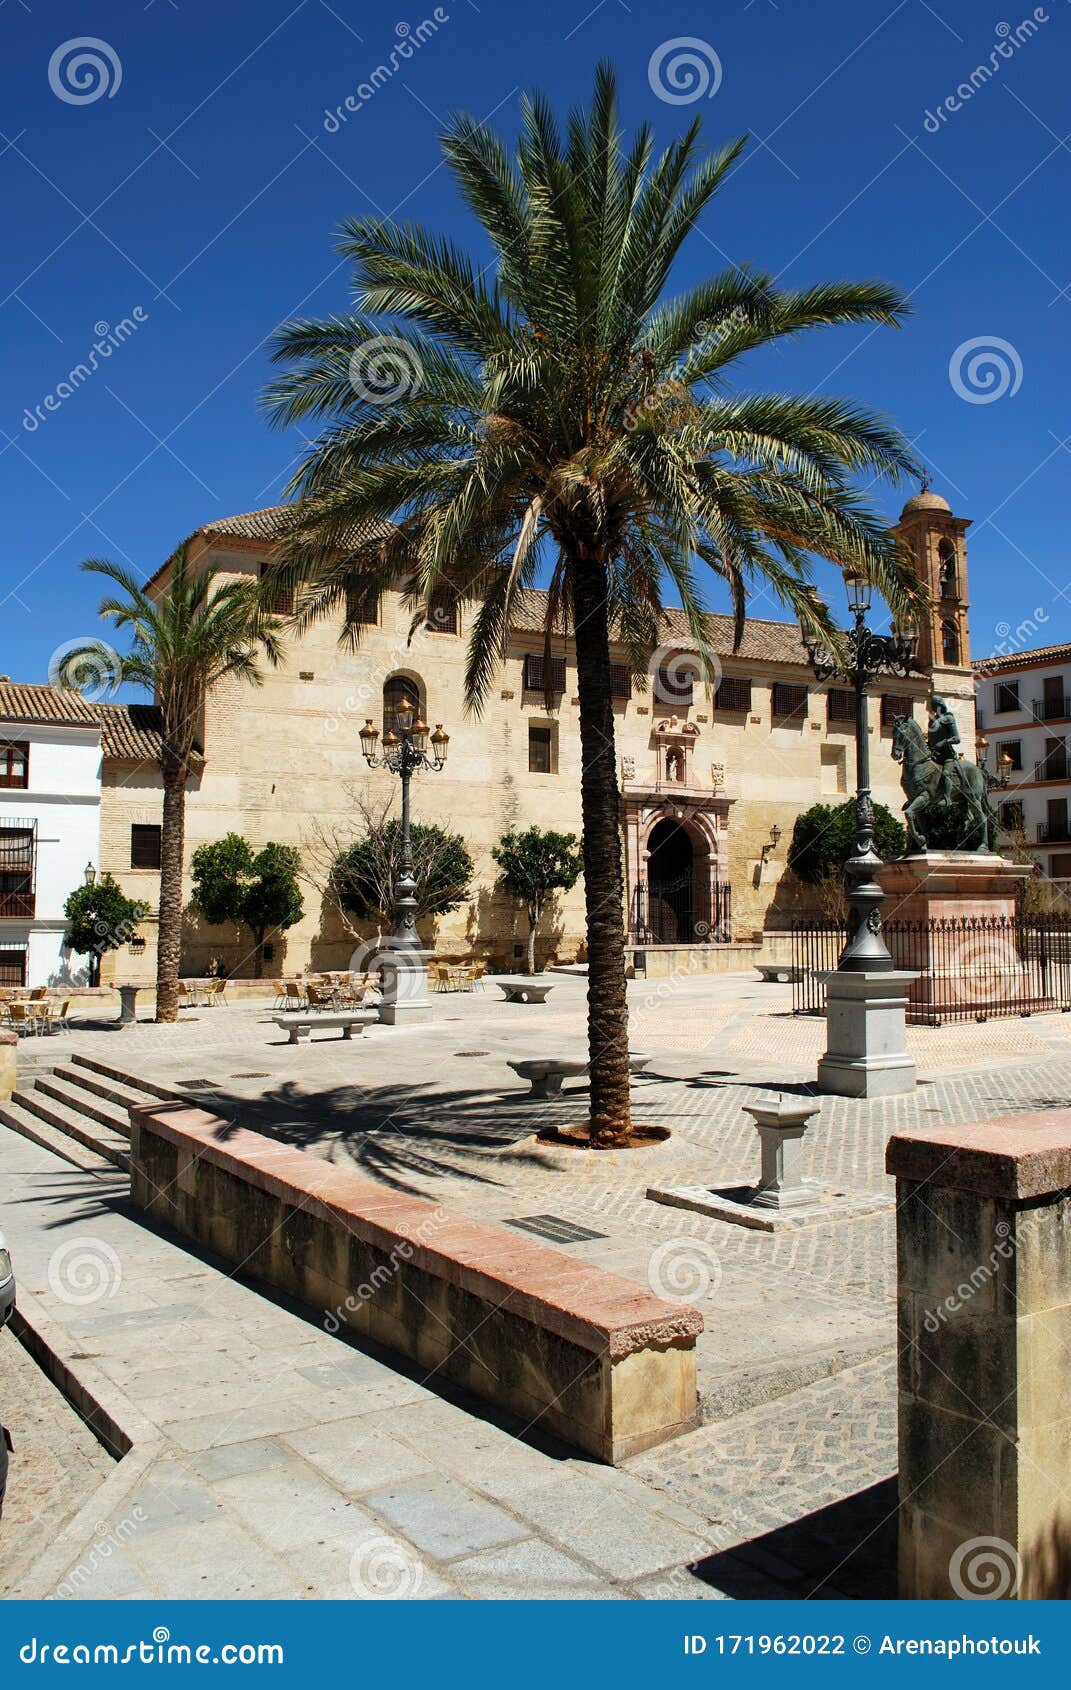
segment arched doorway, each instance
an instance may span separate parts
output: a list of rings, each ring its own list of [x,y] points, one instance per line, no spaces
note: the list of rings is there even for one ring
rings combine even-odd
[[[691,944],[696,941],[697,903],[696,846],[689,831],[677,821],[664,817],[651,829],[647,844],[647,900],[646,923],[656,944]]]

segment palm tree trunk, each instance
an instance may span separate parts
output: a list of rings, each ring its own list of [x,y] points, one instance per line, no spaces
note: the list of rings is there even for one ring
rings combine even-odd
[[[588,1034],[590,1071],[591,1143],[606,1146],[626,1143],[631,1133],[622,859],[605,568],[600,558],[577,559],[572,573],[582,757],[581,793],[588,969]]]
[[[156,1022],[175,1022],[178,1018],[179,997],[178,984],[181,938],[186,772],[185,765],[168,763],[163,768],[164,787],[162,820],[156,1003]]]

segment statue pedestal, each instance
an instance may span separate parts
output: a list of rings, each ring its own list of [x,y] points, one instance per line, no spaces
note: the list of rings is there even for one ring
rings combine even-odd
[[[427,966],[431,951],[392,949],[388,946],[377,956],[382,982],[378,1015],[381,1023],[393,1026],[424,1022],[432,1018],[432,1006],[427,983]]]
[[[1004,999],[1027,1000],[1029,996],[1017,940],[1016,898],[1019,885],[1033,874],[1032,865],[1012,863],[991,853],[928,852],[885,863],[876,875],[887,897],[883,912],[885,939],[897,968],[919,972],[909,994],[907,1020],[933,1022],[972,1011],[982,1018]],[[1042,1009],[1047,1004],[1040,999],[1032,1007]]]
[[[817,1083],[821,1091],[860,1099],[896,1095],[914,1091],[917,1070],[906,1049],[905,1013],[910,990],[918,983],[914,974],[898,969],[894,971],[836,972],[826,975],[827,1001],[827,1049],[818,1066]]]

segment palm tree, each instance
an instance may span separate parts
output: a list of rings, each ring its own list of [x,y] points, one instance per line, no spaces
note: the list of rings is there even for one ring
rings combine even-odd
[[[273,663],[280,659],[279,622],[264,612],[260,586],[249,579],[214,582],[212,569],[190,569],[187,540],[166,561],[161,591],[151,596],[127,568],[104,559],[88,559],[81,568],[108,578],[121,592],[100,602],[99,614],[130,634],[130,651],[121,656],[101,641],[89,641],[67,652],[60,682],[75,687],[86,666],[116,686],[132,681],[153,693],[161,718],[159,761],[163,784],[156,1004],[157,1022],[177,1020],[186,790],[203,703],[209,690],[227,676],[238,676],[257,686],[263,680],[256,658],[261,647]]]
[[[273,356],[289,365],[264,395],[273,421],[325,420],[290,488],[300,498],[283,562],[295,584],[304,577],[303,621],[357,604],[375,588],[403,582],[418,621],[431,600],[475,604],[466,675],[469,706],[478,713],[507,640],[517,595],[546,569],[545,636],[573,629],[580,703],[592,1143],[619,1144],[630,1134],[623,885],[610,661],[611,636],[641,677],[664,632],[662,588],[675,588],[700,652],[709,647],[699,564],[729,585],[739,644],[750,587],[768,588],[819,638],[836,637],[812,583],[810,553],[863,572],[902,614],[917,598],[900,544],[857,488],[857,477],[898,479],[916,469],[905,442],[892,425],[841,399],[731,392],[729,369],[743,354],[824,324],[897,324],[906,309],[896,290],[880,281],[831,283],[792,292],[752,269],[726,270],[676,297],[664,297],[674,261],[742,150],[743,140],[701,156],[698,119],[656,159],[646,125],[625,150],[612,69],[598,67],[590,111],[571,114],[563,135],[543,97],[525,99],[516,157],[484,124],[460,115],[442,137],[447,162],[492,251],[485,266],[420,226],[363,218],[346,222],[338,249],[353,262],[356,310],[327,320],[290,322],[277,332]],[[343,636],[358,639],[355,612]]]

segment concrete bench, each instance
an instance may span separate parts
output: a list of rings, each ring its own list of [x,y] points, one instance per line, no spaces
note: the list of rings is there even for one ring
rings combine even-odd
[[[795,983],[803,979],[804,970],[797,965],[772,963],[770,964],[757,964],[757,969],[761,978],[764,982]]]
[[[506,1001],[513,1003],[541,1004],[545,1002],[548,994],[553,988],[553,983],[538,982],[522,976],[503,980],[499,979],[494,982],[502,992]]]
[[[216,1117],[184,1102],[155,1101],[131,1108],[131,1200],[138,1207],[267,1284],[313,1308],[330,1333],[346,1329],[400,1352],[437,1380],[447,1379],[605,1462],[619,1461],[698,1424],[694,1345],[704,1319],[697,1309],[654,1295],[648,1288],[512,1231],[448,1213],[438,1205]],[[353,1386],[356,1412],[361,1387]]]
[[[562,1092],[562,1081],[568,1077],[588,1076],[589,1064],[587,1058],[539,1058],[509,1061],[508,1065],[522,1078],[530,1081],[531,1088],[528,1097],[543,1098],[560,1096]],[[629,1057],[629,1071],[633,1074],[643,1071],[652,1060],[649,1054],[631,1053]]]
[[[273,1016],[275,1024],[289,1033],[289,1044],[296,1044],[315,1027],[338,1027],[342,1029],[342,1039],[349,1040],[355,1030],[362,1034],[365,1025],[377,1019],[375,1013],[364,1011],[339,1011],[323,1012],[318,1011],[308,1014],[293,1013]]]

